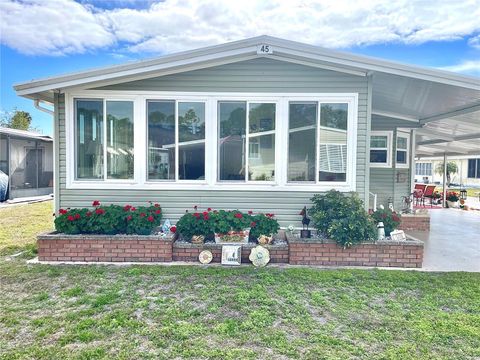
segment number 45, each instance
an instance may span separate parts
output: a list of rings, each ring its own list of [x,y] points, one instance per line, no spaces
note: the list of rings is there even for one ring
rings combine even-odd
[[[257,48],[257,54],[272,54],[273,52],[273,50],[271,46],[269,45],[259,45]]]

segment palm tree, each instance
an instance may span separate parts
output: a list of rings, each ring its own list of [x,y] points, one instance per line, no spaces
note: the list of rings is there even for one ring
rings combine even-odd
[[[449,186],[451,181],[451,175],[457,173],[458,171],[458,167],[456,163],[452,161],[451,162],[447,162],[447,176],[446,174],[447,182],[447,186]],[[441,175],[443,176],[444,169],[444,165],[445,164],[441,163],[436,166],[435,171],[436,173]]]

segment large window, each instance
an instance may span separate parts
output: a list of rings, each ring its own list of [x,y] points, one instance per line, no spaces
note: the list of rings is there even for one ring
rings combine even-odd
[[[355,191],[357,94],[251,94],[156,92],[150,94],[92,90],[66,94],[66,156],[76,161],[67,162],[66,180],[67,188],[78,189],[121,189],[124,183],[139,189],[177,189],[240,190],[248,188],[254,191],[267,189],[287,191],[307,191],[313,185],[316,192],[333,188],[343,191]],[[396,157],[388,147],[389,138],[382,143],[382,137],[371,143],[377,143],[379,150],[391,152],[382,159]]]
[[[469,159],[468,162],[468,170],[467,177],[470,178],[480,178],[480,159]]]
[[[276,104],[272,103],[227,101],[218,101],[218,122],[219,126],[218,137],[218,159],[219,163],[218,172],[218,180],[223,181],[275,181],[275,136]]]
[[[347,170],[347,138],[348,116],[348,103],[332,103],[302,102],[289,102],[289,120],[288,181],[293,182],[345,182]],[[320,115],[318,110],[320,105]]]
[[[390,159],[391,137],[391,132],[378,132],[372,131],[370,139],[370,159],[371,167],[390,167],[391,157]]]
[[[133,101],[105,101],[101,99],[79,99],[75,101],[76,131],[76,179],[133,179],[134,171],[134,164],[133,141],[134,137],[133,122]],[[104,111],[106,111],[106,121],[104,121]]]
[[[408,167],[409,161],[409,135],[397,135],[396,148],[396,163],[397,167]]]
[[[188,102],[169,100],[149,100],[147,104],[148,130],[148,180],[205,180],[205,104],[201,102]]]

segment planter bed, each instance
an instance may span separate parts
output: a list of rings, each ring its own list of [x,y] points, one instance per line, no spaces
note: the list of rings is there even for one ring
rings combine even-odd
[[[217,263],[221,262],[222,244],[218,244],[213,242],[209,242],[202,244],[195,244],[178,240],[173,243],[173,261],[199,262],[199,253],[204,250],[209,250],[212,252],[213,258],[212,262]],[[262,245],[270,251],[270,263],[288,263],[289,255],[288,243],[285,241],[276,239],[272,245]],[[242,263],[250,263],[249,256],[252,248],[256,247],[259,244],[253,243],[249,243],[245,244],[238,244],[242,246]]]
[[[402,214],[401,218],[401,222],[398,229],[406,231],[430,231],[430,216],[427,212],[427,214]]]
[[[344,249],[331,240],[319,238],[303,239],[287,234],[287,239],[289,243],[289,264],[295,265],[347,266],[395,267],[412,268],[421,268],[423,259],[423,242],[415,240],[399,241],[384,240],[375,242],[356,244],[349,248]]]
[[[104,262],[172,262],[172,244],[174,240],[174,236],[164,238],[157,235],[69,235],[58,233],[48,233],[37,236],[38,254],[39,261],[81,261]]]

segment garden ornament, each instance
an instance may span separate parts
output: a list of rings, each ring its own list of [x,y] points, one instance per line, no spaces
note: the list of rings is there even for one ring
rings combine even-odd
[[[199,255],[199,261],[203,264],[208,264],[212,261],[213,257],[213,255],[211,251],[209,250],[203,250]]]
[[[303,238],[310,238],[311,236],[311,230],[308,229],[309,224],[310,222],[310,218],[307,217],[307,209],[305,205],[304,207],[300,213],[298,214],[301,215],[302,215],[302,222],[303,228],[300,233],[300,237]],[[306,226],[306,230],[305,228]]]
[[[270,260],[269,250],[259,245],[252,249],[250,255],[249,254],[249,259],[253,264],[254,266],[259,267],[263,267],[267,265]]]
[[[379,222],[377,226],[377,232],[378,234],[377,239],[380,240],[384,240],[385,238],[385,233],[384,226],[383,222]]]

